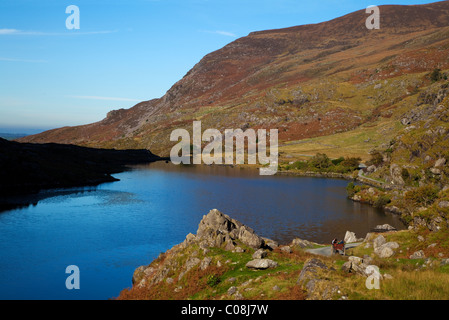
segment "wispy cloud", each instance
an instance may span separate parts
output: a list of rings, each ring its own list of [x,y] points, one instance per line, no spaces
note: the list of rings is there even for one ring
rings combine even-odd
[[[45,60],[38,60],[26,59],[14,58],[10,58],[0,57],[0,61],[16,62],[20,62],[37,63],[46,63],[49,61]]]
[[[74,95],[70,95],[65,97],[79,99],[98,100],[118,101],[124,101],[137,102],[141,102],[145,100],[131,99],[127,98],[111,97],[93,96],[82,96]]]
[[[234,38],[239,37],[237,35],[231,32],[216,30],[218,31],[202,31],[208,33],[221,35],[223,36],[232,37]]]
[[[28,31],[15,29],[11,29],[3,28],[4,29],[0,29],[0,36],[3,35],[19,35],[42,36],[64,36],[83,35],[104,34],[108,34],[117,32],[117,30],[92,31],[82,32],[81,32],[77,30],[67,30],[67,32],[52,32],[32,31]]]

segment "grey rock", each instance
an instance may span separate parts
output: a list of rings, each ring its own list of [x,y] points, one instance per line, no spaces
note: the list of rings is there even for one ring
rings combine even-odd
[[[290,246],[283,246],[279,249],[281,249],[281,251],[288,253],[292,253],[292,250]]]
[[[235,286],[231,286],[228,290],[227,293],[230,297],[231,296],[237,292],[237,288]]]
[[[449,206],[449,201],[442,201],[438,203],[438,206],[441,208],[448,208]]]
[[[375,251],[378,247],[379,247],[386,243],[386,239],[381,235],[379,235],[379,236],[375,238],[373,242],[373,247]]]
[[[257,250],[256,250],[252,256],[253,259],[262,259],[266,257],[267,256],[267,252],[263,249],[259,249]]]
[[[397,229],[392,226],[388,224],[385,224],[381,225],[377,225],[374,229],[373,231],[378,232],[383,232],[396,231]]]
[[[253,269],[262,269],[260,270],[271,268],[276,268],[278,265],[278,263],[272,260],[268,259],[255,259],[250,261],[246,264],[247,269],[248,268]]]
[[[390,247],[386,246],[382,246],[382,247],[378,249],[377,254],[380,258],[388,258],[393,256],[394,254],[394,252]]]
[[[413,259],[423,259],[425,258],[425,254],[424,254],[423,250],[420,250],[415,252],[408,258]]]
[[[434,165],[435,168],[444,166],[446,164],[446,160],[445,158],[441,158],[437,160]]]
[[[200,267],[201,270],[204,270],[208,268],[212,261],[213,260],[209,257],[205,257],[201,262]]]
[[[320,260],[316,258],[312,258],[305,263],[303,268],[298,278],[297,283],[297,284],[301,284],[305,281],[311,278],[313,278],[319,269],[326,270],[328,270],[328,267]]]
[[[346,231],[346,233],[344,239],[345,243],[354,243],[358,241],[358,240],[355,233],[354,232]]]
[[[299,246],[301,248],[306,248],[313,247],[314,243],[307,240],[303,240],[298,238],[296,238],[292,241],[291,246]]]
[[[404,181],[402,177],[402,168],[396,164],[392,164],[390,168],[390,174],[392,181],[393,184],[398,185],[403,185],[404,183]]]

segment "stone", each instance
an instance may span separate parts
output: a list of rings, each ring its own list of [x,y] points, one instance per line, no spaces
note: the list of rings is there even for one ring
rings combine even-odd
[[[204,270],[208,268],[212,261],[213,260],[209,257],[205,257],[201,262],[200,267],[201,270]]]
[[[261,248],[264,244],[264,242],[262,238],[255,234],[253,230],[250,228],[243,225],[240,228],[240,230],[237,238],[245,244],[253,248]]]
[[[345,243],[353,243],[358,241],[358,240],[355,233],[354,232],[346,231],[346,233],[344,239]]]
[[[200,259],[195,257],[190,257],[186,262],[184,266],[184,270],[179,274],[178,280],[182,279],[183,276],[194,267],[199,264],[201,263],[201,261]]]
[[[443,208],[449,208],[449,201],[442,201],[438,203],[438,207]]]
[[[431,168],[430,171],[432,173],[435,175],[439,175],[441,174],[441,170],[437,168]]]
[[[446,159],[444,158],[440,158],[435,162],[434,166],[435,168],[444,166],[446,163]]]
[[[392,226],[388,224],[385,224],[381,225],[377,225],[373,230],[373,231],[378,232],[383,232],[396,231],[397,229]]]
[[[290,246],[283,246],[279,249],[282,251],[286,253],[292,253],[292,250]]]
[[[255,259],[250,261],[246,264],[246,266],[247,268],[252,269],[257,269],[262,270],[270,268],[276,268],[278,265],[278,263],[272,260],[268,259]]]
[[[394,255],[394,251],[389,247],[387,246],[383,246],[377,251],[377,255],[381,258],[388,258],[393,256]]]
[[[265,247],[269,249],[269,250],[273,250],[277,248],[280,245],[277,242],[271,239],[265,238],[261,238],[263,239],[265,243]]]
[[[231,296],[237,292],[237,288],[235,286],[231,286],[228,290],[227,293],[230,297]]]
[[[425,258],[425,254],[424,254],[423,250],[420,250],[415,252],[408,258],[413,259],[423,259]]]
[[[292,241],[291,246],[299,246],[301,248],[306,248],[313,247],[314,243],[307,240],[303,240],[298,238],[296,238]]]
[[[375,238],[373,242],[373,247],[375,251],[378,247],[379,247],[386,243],[386,239],[381,235],[379,235],[379,236]]]
[[[257,249],[259,250],[256,250],[252,256],[253,259],[262,259],[266,257],[267,256],[267,252],[266,251],[262,249]]]
[[[403,185],[404,183],[404,181],[402,177],[402,168],[396,164],[392,164],[390,168],[390,174],[392,181],[393,184],[398,185]]]
[[[307,280],[311,278],[316,274],[319,269],[326,270],[329,268],[320,260],[316,258],[312,258],[305,263],[298,278],[297,283],[298,284],[300,284]]]

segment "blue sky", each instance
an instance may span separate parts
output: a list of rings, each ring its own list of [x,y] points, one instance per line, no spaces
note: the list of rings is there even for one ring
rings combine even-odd
[[[265,30],[326,21],[372,5],[395,4],[422,4],[430,1],[408,1],[394,0],[388,1],[338,0],[308,1],[282,0],[126,0],[111,1],[59,0],[1,0],[0,5],[0,132],[18,132],[33,133],[45,129],[91,123],[103,119],[108,111],[121,108],[129,108],[141,101],[160,97],[205,55],[253,31]],[[70,5],[77,5],[80,11],[80,30],[70,30],[66,29],[66,8]]]

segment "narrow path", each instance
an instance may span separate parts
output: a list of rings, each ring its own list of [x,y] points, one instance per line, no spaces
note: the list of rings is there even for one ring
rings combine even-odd
[[[307,252],[314,254],[325,256],[331,256],[332,254],[332,252],[331,245],[325,247],[313,249],[306,249]],[[359,242],[355,243],[349,243],[345,245],[346,249],[354,248],[355,247],[361,244],[363,242]]]
[[[363,180],[367,180],[373,182],[377,184],[383,185],[385,183],[365,176],[363,175],[363,171],[361,170],[359,170],[358,175],[359,178]]]

